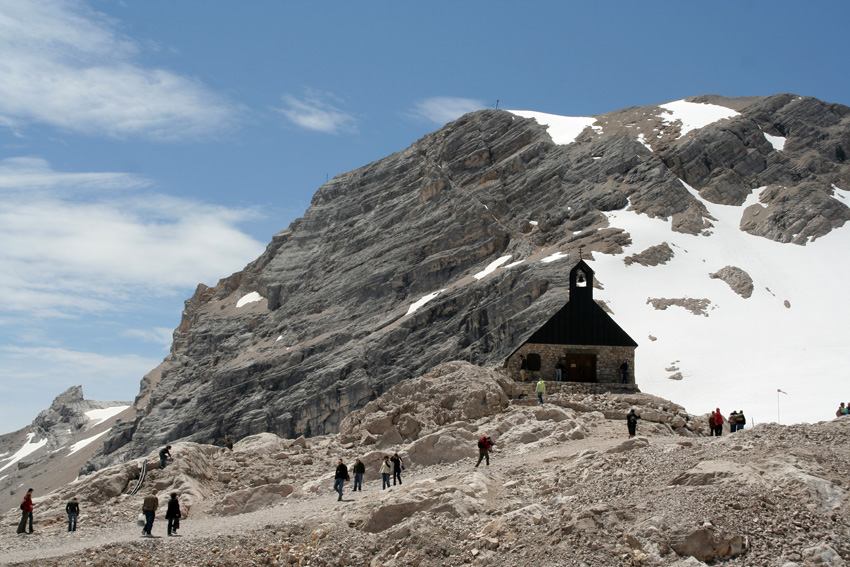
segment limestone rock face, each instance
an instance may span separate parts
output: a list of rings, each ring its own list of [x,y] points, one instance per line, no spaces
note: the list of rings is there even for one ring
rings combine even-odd
[[[113,432],[88,468],[136,457],[174,440],[212,442],[229,434],[234,440],[265,431],[291,438],[336,432],[348,415],[367,406],[395,384],[420,375],[448,360],[465,360],[478,365],[499,365],[532,331],[568,301],[568,265],[583,254],[620,252],[632,235],[608,226],[606,213],[625,207],[653,218],[669,220],[672,231],[709,235],[714,221],[692,191],[711,202],[740,206],[762,188],[757,204],[751,204],[740,228],[760,237],[803,245],[850,220],[850,209],[833,195],[850,187],[850,108],[792,95],[735,99],[711,96],[691,100],[734,107],[739,115],[681,135],[681,123],[666,123],[660,106],[632,108],[605,114],[568,146],[556,144],[538,121],[503,111],[482,111],[468,114],[396,153],[339,176],[319,188],[304,216],[274,236],[261,257],[211,288],[201,284],[187,303],[168,358],[142,380],[135,421]],[[365,430],[384,446],[421,437],[423,424],[405,418],[403,408],[369,422]],[[661,248],[645,255],[647,264],[662,262],[673,253]],[[569,259],[550,263],[536,261],[558,250]],[[449,407],[432,419],[465,419]],[[502,258],[513,267],[489,272],[485,269]],[[655,128],[652,140],[639,137],[637,126]],[[704,315],[707,305],[682,305]],[[249,293],[260,301],[241,302]]]

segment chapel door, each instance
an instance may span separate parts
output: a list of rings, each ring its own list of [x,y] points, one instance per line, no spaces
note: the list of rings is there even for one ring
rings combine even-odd
[[[566,381],[577,382],[596,382],[596,355],[590,354],[568,354],[565,356],[567,369],[566,376]]]

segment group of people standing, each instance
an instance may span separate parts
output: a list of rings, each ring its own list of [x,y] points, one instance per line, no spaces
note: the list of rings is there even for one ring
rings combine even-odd
[[[389,477],[392,476],[393,482],[393,486],[402,484],[401,472],[406,470],[402,459],[396,452],[391,456],[385,455],[379,469],[382,479],[382,490],[390,487]],[[350,479],[348,468],[344,463],[343,459],[338,459],[338,463],[336,469],[334,477],[334,489],[338,494],[338,501],[342,501],[344,483]],[[357,457],[351,471],[354,475],[354,481],[352,492],[357,491],[362,491],[362,487],[363,477],[366,471],[365,464]]]
[[[711,436],[722,436],[724,418],[718,407],[716,410],[712,411],[708,419],[708,423]],[[731,412],[728,418],[729,429],[731,433],[744,429],[747,422],[743,410]]]
[[[149,537],[153,537],[152,530],[156,512],[159,506],[159,499],[157,495],[158,491],[154,488],[149,495],[144,498],[142,510],[145,522],[142,532],[142,536]],[[179,503],[177,492],[171,492],[165,516],[167,520],[167,536],[177,536],[177,530],[180,526],[179,520],[182,516]]]
[[[34,533],[33,524],[33,518],[34,504],[32,496],[34,489],[29,487],[20,506],[22,512],[22,516],[17,529],[18,534]],[[76,531],[77,527],[77,519],[79,515],[80,507],[76,496],[72,496],[67,503],[65,508],[68,519],[68,532]]]

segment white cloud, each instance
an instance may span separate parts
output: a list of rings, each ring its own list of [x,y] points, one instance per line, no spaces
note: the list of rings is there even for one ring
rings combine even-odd
[[[121,336],[138,339],[145,342],[162,345],[167,347],[171,345],[173,336],[173,329],[164,327],[155,327],[151,329],[127,329],[121,332]]]
[[[304,93],[300,98],[287,93],[282,96],[283,107],[275,109],[296,125],[305,129],[332,134],[357,131],[357,121],[354,116],[340,109],[337,105],[340,101],[331,93],[310,89],[305,89]]]
[[[0,124],[19,132],[27,123],[36,122],[80,133],[120,138],[137,137],[159,140],[193,139],[226,129],[234,123],[238,111],[236,107],[197,80],[167,70],[146,67],[137,62],[141,46],[117,33],[117,24],[79,2],[51,0],[0,0]]]
[[[230,209],[144,190],[147,181],[136,176],[117,173],[55,173],[44,160],[15,158],[0,161],[0,275],[0,320],[11,313],[33,316],[72,316],[90,311],[120,310],[119,303],[136,295],[167,295],[195,287],[199,281],[212,281],[241,268],[263,251],[263,245],[238,229],[238,224],[256,217],[257,213],[250,209]]]
[[[415,117],[429,121],[439,125],[445,124],[454,120],[467,113],[483,109],[487,106],[482,101],[471,99],[455,97],[434,97],[420,100],[415,103],[411,113]]]
[[[46,390],[52,398],[71,386],[87,383],[85,398],[107,401],[127,401],[113,396],[127,397],[130,390],[129,384],[137,385],[143,376],[162,361],[131,354],[106,355],[54,347],[32,347],[4,345],[0,347],[0,377],[12,392],[29,392],[41,394]]]

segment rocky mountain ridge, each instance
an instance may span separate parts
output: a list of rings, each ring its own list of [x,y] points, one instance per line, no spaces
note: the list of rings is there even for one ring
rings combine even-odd
[[[211,442],[228,434],[237,438],[264,431],[292,438],[333,433],[347,415],[376,399],[393,384],[419,375],[445,360],[462,359],[481,365],[498,364],[568,299],[566,277],[570,262],[623,252],[632,235],[609,224],[605,213],[625,208],[650,218],[669,219],[672,232],[710,235],[714,221],[703,202],[740,206],[755,189],[764,187],[758,204],[745,210],[741,230],[775,241],[803,245],[846,223],[850,209],[833,195],[850,184],[850,169],[845,156],[850,144],[850,108],[789,94],[739,99],[710,96],[688,99],[688,103],[722,105],[737,115],[691,130],[660,106],[636,107],[601,115],[569,144],[557,144],[538,121],[503,111],[480,111],[463,117],[397,153],[336,178],[319,188],[303,217],[278,234],[256,261],[211,288],[201,285],[187,303],[168,358],[144,378],[135,404],[137,418],[114,429],[88,470],[140,455],[170,440]],[[511,269],[486,270],[499,262]]]
[[[135,415],[130,402],[105,402],[84,399],[82,386],[73,386],[55,398],[50,407],[39,413],[30,426],[20,431],[0,436],[0,510],[17,503],[17,493],[24,484],[39,490],[52,490],[75,480],[77,472],[102,444],[104,437],[116,423],[126,419],[132,422]]]

